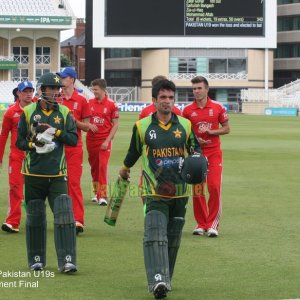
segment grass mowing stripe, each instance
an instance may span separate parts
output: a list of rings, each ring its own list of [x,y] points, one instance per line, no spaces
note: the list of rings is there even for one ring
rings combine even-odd
[[[300,220],[300,208],[298,195],[300,162],[299,156],[300,142],[299,118],[290,117],[250,116],[230,114],[231,134],[221,137],[224,157],[223,186],[223,213],[220,226],[220,236],[216,239],[191,235],[195,223],[193,218],[191,200],[188,207],[187,216],[173,281],[173,290],[167,297],[173,300],[191,300],[202,299],[206,300],[225,299],[262,300],[299,298],[300,266],[299,236]],[[47,211],[48,223],[47,272],[54,272],[54,277],[33,277],[24,279],[30,281],[39,281],[39,288],[1,288],[1,299],[98,299],[102,300],[153,299],[147,292],[142,250],[143,226],[143,210],[139,197],[126,197],[116,227],[110,227],[103,222],[105,209],[90,202],[90,177],[86,151],[82,184],[85,201],[86,230],[82,236],[78,238],[78,273],[73,276],[68,276],[57,272],[53,238],[53,217],[48,206]],[[22,278],[5,278],[2,273],[9,270],[27,272],[25,245],[24,210],[20,234],[11,235],[0,232],[0,256],[0,282],[18,281]],[[125,154],[128,148],[133,124],[139,115],[132,113],[121,113],[119,130],[114,140],[112,156],[109,164],[111,181],[115,180]],[[8,145],[0,177],[0,193],[1,197],[0,216],[4,222],[7,207],[8,180],[7,176]],[[138,184],[140,171],[139,162],[131,171],[131,183]]]

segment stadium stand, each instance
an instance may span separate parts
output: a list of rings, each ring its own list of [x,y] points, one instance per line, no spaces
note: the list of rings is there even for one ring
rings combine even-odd
[[[263,108],[271,107],[278,108],[296,108],[300,109],[300,80],[299,79],[276,89],[270,89],[266,90],[262,89],[245,89],[241,90],[241,99],[243,103],[243,107],[250,107],[246,105],[250,103],[254,105],[260,106],[260,110],[256,110],[261,112]],[[242,111],[246,113],[248,111]]]

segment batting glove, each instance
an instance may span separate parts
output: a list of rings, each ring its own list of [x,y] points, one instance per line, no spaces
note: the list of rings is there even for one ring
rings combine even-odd
[[[41,154],[46,154],[52,152],[55,148],[55,144],[54,142],[50,142],[50,143],[45,144],[42,146],[38,146],[33,143],[33,147],[37,148],[36,149],[36,153]]]
[[[37,134],[36,139],[38,142],[47,144],[52,142],[54,134],[55,134],[56,130],[56,128],[51,127],[49,128],[42,133]]]

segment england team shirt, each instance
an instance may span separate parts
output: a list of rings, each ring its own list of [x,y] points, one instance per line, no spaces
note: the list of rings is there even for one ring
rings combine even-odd
[[[220,140],[219,136],[211,135],[204,133],[200,132],[201,128],[208,128],[213,130],[219,128],[219,124],[222,124],[230,120],[229,119],[225,107],[219,102],[213,100],[208,97],[207,102],[205,107],[201,108],[197,105],[196,99],[192,103],[185,107],[183,111],[183,116],[191,121],[196,136],[201,138],[205,140],[211,140],[211,143],[206,145],[201,145],[202,148],[220,148]]]
[[[98,131],[94,133],[90,130],[87,133],[87,139],[92,140],[102,140],[106,139],[108,135],[109,135],[113,125],[112,120],[119,118],[119,113],[117,104],[106,96],[100,103],[96,98],[89,100],[89,105],[91,114],[90,123],[95,125],[98,127]]]
[[[142,119],[146,117],[151,115],[156,112],[156,108],[154,104],[155,103],[153,103],[149,105],[144,108],[141,112],[139,116],[139,119]],[[181,116],[182,114],[181,110],[178,107],[174,106],[172,110],[172,112],[173,112],[177,115]]]
[[[11,133],[11,141],[10,145],[11,155],[16,155],[20,157],[25,157],[25,156],[24,152],[20,150],[16,147],[17,133],[18,122],[23,111],[21,107],[18,99],[14,104],[12,104],[4,114],[2,128],[0,138],[0,162],[2,162],[2,160],[4,153],[6,142],[8,138],[10,131]]]

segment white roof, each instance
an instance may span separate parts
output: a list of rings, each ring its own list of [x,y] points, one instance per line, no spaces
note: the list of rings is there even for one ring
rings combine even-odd
[[[0,0],[0,29],[26,28],[31,29],[37,28],[38,29],[44,28],[51,29],[71,29],[76,27],[76,17],[68,1],[69,0]]]
[[[67,1],[55,0],[25,0],[27,1],[21,0],[0,0],[0,7],[1,15],[8,16],[72,16],[74,15],[73,11],[69,7]],[[59,8],[59,4],[63,4],[64,8]]]

